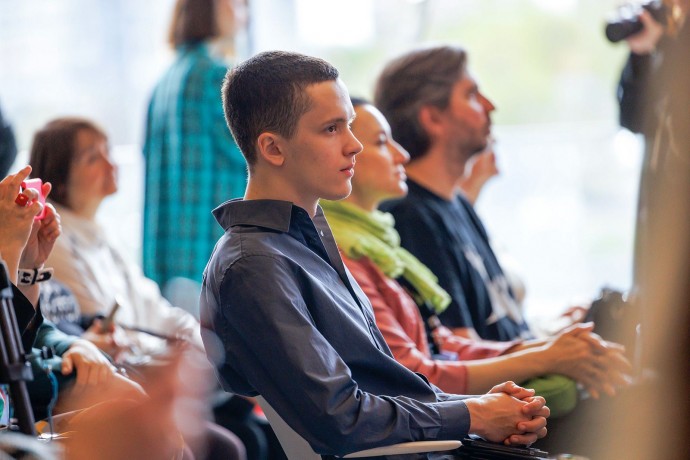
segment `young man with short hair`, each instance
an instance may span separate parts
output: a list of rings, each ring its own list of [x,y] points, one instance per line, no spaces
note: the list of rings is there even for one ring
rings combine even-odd
[[[223,86],[223,101],[227,122],[249,165],[249,181],[244,199],[227,201],[213,212],[226,232],[217,245],[205,271],[201,300],[203,336],[209,358],[216,364],[218,377],[226,390],[249,396],[260,395],[320,454],[335,455],[407,441],[461,439],[469,433],[506,444],[529,444],[546,433],[545,424],[549,411],[542,399],[508,381],[480,398],[445,394],[395,361],[375,324],[371,304],[344,266],[318,202],[320,198],[338,200],[350,194],[356,154],[363,148],[349,129],[355,113],[337,70],[323,60],[294,53],[274,51],[257,55],[229,71]]]

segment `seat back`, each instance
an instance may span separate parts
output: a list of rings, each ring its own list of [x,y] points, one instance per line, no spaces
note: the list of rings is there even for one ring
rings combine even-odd
[[[263,397],[257,395],[255,399],[263,411],[275,433],[289,460],[320,460],[321,456],[313,451],[310,445],[296,432],[291,428]],[[459,440],[442,440],[440,441],[423,441],[409,442],[374,448],[352,453],[344,456],[343,458],[354,458],[421,453],[441,452],[453,450],[463,446]]]
[[[321,460],[321,456],[313,451],[310,445],[296,432],[292,429],[262,396],[257,396],[255,399],[263,411],[289,460]]]

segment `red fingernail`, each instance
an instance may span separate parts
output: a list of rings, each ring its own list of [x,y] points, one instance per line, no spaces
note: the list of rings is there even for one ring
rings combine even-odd
[[[15,200],[15,203],[21,206],[26,206],[29,200],[29,199],[26,195],[22,194],[18,194]]]

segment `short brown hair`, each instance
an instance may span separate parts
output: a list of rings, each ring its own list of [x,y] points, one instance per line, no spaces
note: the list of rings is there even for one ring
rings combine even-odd
[[[31,176],[40,178],[45,182],[51,182],[53,188],[50,194],[50,199],[58,204],[69,207],[67,192],[70,179],[70,174],[76,151],[76,145],[78,133],[83,130],[87,130],[97,133],[107,140],[107,135],[99,126],[87,119],[74,117],[65,117],[53,120],[48,123],[35,134],[31,148],[29,163],[32,168]]]
[[[168,41],[173,48],[177,48],[185,44],[202,42],[217,36],[219,32],[217,23],[215,6],[216,0],[177,0],[173,12],[172,20],[170,25]]]
[[[430,104],[444,110],[448,106],[454,84],[463,76],[466,68],[467,54],[463,48],[456,46],[440,46],[411,51],[393,60],[387,64],[378,79],[375,90],[374,104],[383,114],[390,124],[393,137],[410,153],[411,161],[422,156],[430,149],[430,138],[418,119],[421,108]]]
[[[305,90],[310,85],[327,81],[335,81],[339,76],[337,69],[324,60],[297,53],[282,51],[271,51],[258,54],[227,72],[222,89],[223,107],[227,123],[250,168],[256,161],[255,143],[262,132],[271,131],[289,139],[294,135],[299,118],[310,109],[311,101]]]

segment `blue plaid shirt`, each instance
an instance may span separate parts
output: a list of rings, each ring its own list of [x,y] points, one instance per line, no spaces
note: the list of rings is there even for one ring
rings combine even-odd
[[[144,149],[146,172],[143,236],[143,262],[145,274],[163,286],[172,277],[181,276],[200,281],[205,265],[222,230],[214,221],[211,211],[227,199],[243,196],[246,185],[246,164],[225,123],[221,99],[221,87],[227,68],[224,63],[211,57],[205,44],[181,46],[175,61],[155,87],[148,111]]]

